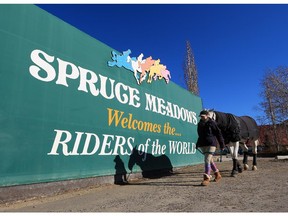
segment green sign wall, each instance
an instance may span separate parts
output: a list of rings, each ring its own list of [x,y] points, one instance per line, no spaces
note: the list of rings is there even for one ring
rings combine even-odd
[[[202,156],[195,148],[195,143],[197,139],[197,115],[203,107],[200,99],[172,82],[167,83],[163,80],[154,80],[150,83],[144,82],[140,85],[136,83],[132,72],[122,67],[109,67],[107,63],[111,61],[113,49],[46,12],[34,5],[0,5],[0,114],[0,186],[5,186],[63,180],[116,174],[119,164],[129,173],[128,163],[133,151],[141,159],[133,167],[133,171],[141,171],[141,166],[150,160],[149,169],[159,168],[160,160],[165,154],[173,167],[195,164],[202,162]]]

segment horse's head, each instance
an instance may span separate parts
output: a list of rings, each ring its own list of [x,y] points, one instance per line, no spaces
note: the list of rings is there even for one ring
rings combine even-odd
[[[137,164],[137,155],[139,158],[138,149],[137,151],[137,146],[135,146],[132,150],[132,152],[131,152],[129,160],[128,165],[129,170],[133,170],[132,169],[135,164]]]
[[[152,56],[149,56],[149,57],[145,59],[145,65],[148,69],[149,68],[155,63],[155,60],[152,59]]]
[[[216,121],[216,115],[214,111],[214,109],[205,109],[202,111],[207,111],[208,113],[208,117],[215,121]]]
[[[138,61],[142,62],[143,60],[144,54],[142,53],[137,57],[137,61]]]
[[[135,164],[141,167],[146,159],[146,153],[144,151],[138,150],[137,149],[137,144],[132,150],[132,152],[131,152],[128,164],[128,167],[131,171],[132,169]]]
[[[123,56],[127,56],[131,54],[131,50],[129,48],[127,51],[123,51]]]
[[[156,59],[158,60],[155,60],[154,65],[159,65],[160,63],[160,59]]]
[[[209,114],[208,113],[209,118],[210,118],[215,121],[216,121],[216,115],[214,111],[214,109],[209,109],[207,110]]]

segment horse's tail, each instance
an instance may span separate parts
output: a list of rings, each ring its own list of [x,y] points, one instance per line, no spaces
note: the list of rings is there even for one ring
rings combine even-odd
[[[171,79],[171,75],[169,70],[166,71],[168,71],[167,76],[170,80]]]
[[[167,82],[168,83],[171,79],[171,75],[169,70],[166,71],[168,71],[167,74],[167,79],[168,77]]]

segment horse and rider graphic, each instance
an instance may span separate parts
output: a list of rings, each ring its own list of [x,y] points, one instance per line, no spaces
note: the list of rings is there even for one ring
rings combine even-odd
[[[124,50],[122,54],[118,54],[114,51],[112,51],[112,55],[111,59],[114,61],[108,61],[108,66],[112,67],[115,66],[119,67],[123,67],[133,72],[134,77],[139,85],[146,79],[146,78],[148,74],[148,78],[147,83],[151,83],[152,79],[157,80],[157,77],[160,81],[163,78],[167,84],[168,84],[171,78],[171,76],[170,72],[165,65],[161,64],[160,63],[160,59],[154,60],[153,60],[151,56],[150,56],[145,59],[143,59],[144,55],[141,53],[137,58],[135,57],[130,57],[131,51],[129,48],[126,52]]]

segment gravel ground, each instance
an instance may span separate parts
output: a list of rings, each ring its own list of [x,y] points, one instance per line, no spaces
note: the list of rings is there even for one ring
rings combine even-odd
[[[240,174],[235,178],[230,176],[232,164],[231,159],[222,163],[218,162],[217,165],[221,172],[223,177],[219,183],[212,182],[206,187],[200,186],[202,179],[204,164],[184,167],[177,169],[173,175],[156,179],[145,179],[131,180],[128,185],[121,186],[117,185],[112,185],[96,186],[91,188],[68,192],[64,194],[54,196],[21,201],[16,203],[8,203],[0,205],[0,212],[288,212],[288,159],[277,160],[272,158],[258,158],[258,171],[251,171],[251,161],[249,161],[250,169]]]

